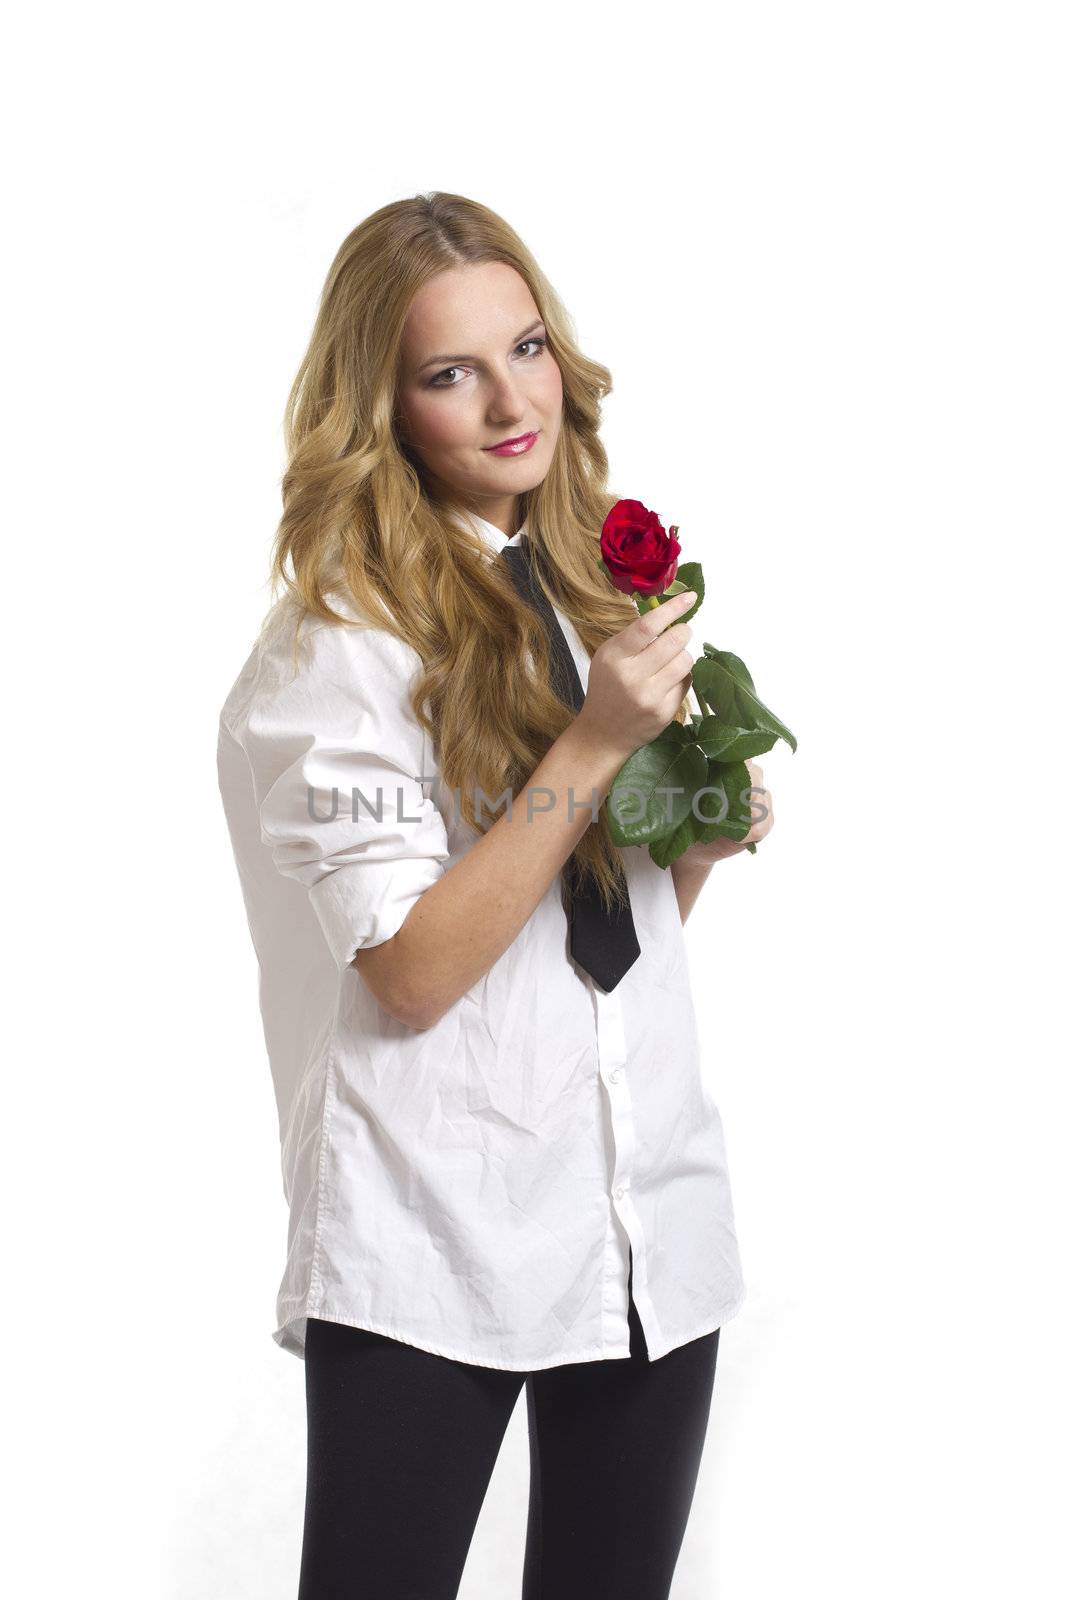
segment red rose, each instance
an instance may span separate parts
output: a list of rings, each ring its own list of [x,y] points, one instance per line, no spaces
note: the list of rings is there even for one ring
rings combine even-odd
[[[624,499],[615,503],[604,522],[600,540],[602,557],[615,587],[623,593],[635,593],[644,597],[658,596],[674,581],[681,551],[680,545],[674,536],[675,527],[665,532],[656,514],[634,499]]]

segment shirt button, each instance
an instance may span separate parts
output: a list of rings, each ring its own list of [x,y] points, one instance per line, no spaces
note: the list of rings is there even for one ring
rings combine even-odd
[[[622,1070],[617,1068],[610,1073],[609,1077],[609,1081],[613,1083],[617,1082],[619,1080]]]
[[[615,1197],[620,1200],[623,1199],[627,1192],[627,1184],[619,1184],[615,1190]]]

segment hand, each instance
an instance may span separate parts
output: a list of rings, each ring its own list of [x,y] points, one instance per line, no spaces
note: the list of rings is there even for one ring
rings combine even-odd
[[[718,862],[745,850],[749,843],[757,843],[767,835],[773,825],[773,811],[770,791],[762,786],[762,768],[752,761],[746,760],[752,792],[749,804],[751,810],[760,807],[766,810],[766,816],[755,821],[743,840],[737,841],[725,838],[691,844],[677,859],[674,865],[701,867],[707,870]]]
[[[691,686],[694,658],[685,648],[692,636],[692,628],[680,619],[697,598],[695,591],[682,591],[635,618],[614,635],[602,642],[591,658],[586,696],[574,722],[588,738],[608,749],[621,751],[623,761],[642,747],[653,742],[676,715]]]

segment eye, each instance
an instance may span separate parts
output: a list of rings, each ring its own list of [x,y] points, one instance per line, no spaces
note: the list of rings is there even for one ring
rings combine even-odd
[[[428,386],[433,387],[450,387],[455,385],[451,383],[440,383],[440,379],[446,377],[449,373],[467,370],[456,366],[444,369],[433,378]]]
[[[542,355],[547,347],[547,339],[537,336],[520,342],[516,349],[521,350],[531,346],[538,346],[531,355],[524,359],[535,360]],[[439,380],[447,379],[449,374],[469,370],[463,367],[455,366],[442,370],[430,380],[428,387],[454,387],[458,385],[453,382],[443,382]]]

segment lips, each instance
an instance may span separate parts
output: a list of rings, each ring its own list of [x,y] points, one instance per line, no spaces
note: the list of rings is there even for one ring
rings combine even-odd
[[[484,448],[490,453],[509,455],[523,453],[533,446],[540,434],[535,431],[503,441],[496,445]]]

